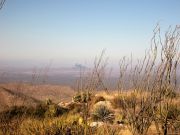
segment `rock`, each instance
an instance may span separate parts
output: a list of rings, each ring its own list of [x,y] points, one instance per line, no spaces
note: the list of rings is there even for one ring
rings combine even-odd
[[[104,122],[91,122],[89,126],[92,127],[99,127],[104,125]]]
[[[94,106],[94,108],[95,108],[100,105],[106,106],[108,109],[113,110],[113,109],[112,105],[110,101],[101,101],[97,102]]]
[[[65,103],[66,102],[60,102],[58,105],[61,107],[71,110],[76,109],[81,109],[82,108],[82,104],[80,103],[73,102],[69,102]]]
[[[123,127],[125,123],[123,122],[125,121],[117,121],[116,123],[121,127]]]
[[[65,106],[65,103],[64,102],[60,102],[58,105],[58,106],[63,107]]]

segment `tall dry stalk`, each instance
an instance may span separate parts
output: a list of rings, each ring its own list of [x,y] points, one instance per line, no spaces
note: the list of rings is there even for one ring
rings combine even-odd
[[[120,66],[120,73],[118,87],[121,91],[125,84],[123,82],[124,77],[123,77],[126,72],[131,71],[128,80],[133,82],[132,89],[134,90],[133,95],[134,97],[130,106],[124,98],[123,100],[126,107],[123,110],[127,115],[128,120],[130,129],[133,134],[139,134],[143,135],[147,134],[148,130],[154,120],[156,126],[157,132],[160,132],[160,126],[159,122],[156,117],[156,112],[158,107],[161,106],[161,101],[167,101],[165,109],[168,114],[169,109],[167,104],[170,104],[172,100],[171,98],[167,100],[167,98],[168,96],[172,95],[172,93],[176,91],[177,87],[177,79],[176,74],[179,61],[180,54],[178,49],[179,47],[180,33],[180,27],[176,26],[173,30],[171,26],[165,34],[162,40],[161,30],[158,24],[154,30],[154,34],[151,41],[151,47],[149,51],[145,55],[143,60],[138,60],[137,64],[132,68],[127,68],[128,64],[125,64],[125,59],[122,60]],[[163,131],[164,135],[168,134],[168,124],[167,115],[159,118],[164,119],[162,124],[164,127]],[[137,98],[138,94],[140,97]],[[146,95],[148,92],[148,96]]]
[[[84,123],[86,128],[85,129],[85,134],[87,134],[88,129],[87,131],[88,124],[87,126],[88,117],[90,116],[89,111],[90,113],[90,98],[91,94],[94,94],[94,92],[100,89],[105,90],[103,91],[108,92],[108,89],[105,84],[105,79],[104,81],[106,74],[105,70],[107,63],[107,59],[104,58],[105,50],[103,50],[100,56],[95,58],[94,63],[94,67],[92,69],[88,69],[88,71],[85,71],[85,69],[80,69],[80,76],[78,82],[77,80],[78,87],[77,85],[77,90],[81,95],[81,97],[86,96],[86,101],[82,101],[84,110],[83,111],[83,116],[85,123]]]

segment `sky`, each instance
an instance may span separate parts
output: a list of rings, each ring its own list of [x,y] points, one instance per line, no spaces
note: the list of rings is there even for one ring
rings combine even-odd
[[[129,56],[132,54],[134,58],[141,58],[144,54],[145,50],[149,48],[150,44],[150,40],[153,35],[153,29],[159,21],[163,33],[167,29],[169,25],[175,26],[176,24],[180,24],[180,0],[7,0],[4,6],[0,12],[0,63],[21,66],[36,64],[48,63],[49,61],[53,61],[53,64],[57,66],[71,66],[76,63],[87,64],[104,49],[106,49],[106,55],[112,63],[117,64],[119,60],[124,56]]]

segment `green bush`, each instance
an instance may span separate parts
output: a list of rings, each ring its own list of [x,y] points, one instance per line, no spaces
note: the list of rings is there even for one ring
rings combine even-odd
[[[96,106],[92,115],[92,118],[95,120],[103,121],[104,122],[108,121],[112,122],[112,121],[114,118],[113,112],[106,107],[108,106],[103,105],[99,105],[97,106]]]
[[[89,101],[91,101],[91,93],[87,92],[83,92],[81,93],[77,93],[73,98],[74,103],[75,102],[86,103]]]
[[[81,95],[82,94],[78,93],[73,97],[73,101],[76,102],[81,102]]]
[[[40,104],[38,105],[37,105],[32,113],[32,116],[38,118],[44,118],[45,116],[46,111],[48,110],[48,106],[44,104]]]
[[[7,122],[12,121],[10,120],[16,119],[22,117],[30,116],[32,111],[33,111],[33,107],[19,106],[14,106],[12,107],[7,110],[0,113],[0,123]]]
[[[32,116],[36,118],[52,117],[56,117],[59,116],[68,111],[68,109],[63,108],[57,105],[52,103],[53,104],[42,104],[44,103],[40,104],[35,108],[33,113]]]
[[[18,119],[22,117],[33,117],[37,118],[52,117],[56,117],[63,114],[64,113],[68,111],[68,110],[57,105],[52,103],[50,104],[46,104],[42,103],[40,104],[35,107],[28,106],[30,107],[24,106],[15,106],[11,107],[7,110],[0,113],[0,123],[6,122],[6,123],[14,119]]]
[[[57,106],[58,105],[52,104],[54,105],[49,105],[48,108],[45,113],[45,117],[55,117],[59,116],[68,111],[67,109]]]

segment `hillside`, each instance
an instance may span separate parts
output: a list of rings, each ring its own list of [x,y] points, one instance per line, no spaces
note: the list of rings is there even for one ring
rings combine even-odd
[[[53,102],[57,103],[62,101],[66,102],[71,100],[71,98],[74,93],[73,89],[67,86],[55,85],[32,85],[19,83],[11,83],[7,84],[0,84],[0,111],[4,108],[14,105],[35,105],[41,101],[43,101],[47,99],[51,99]]]

